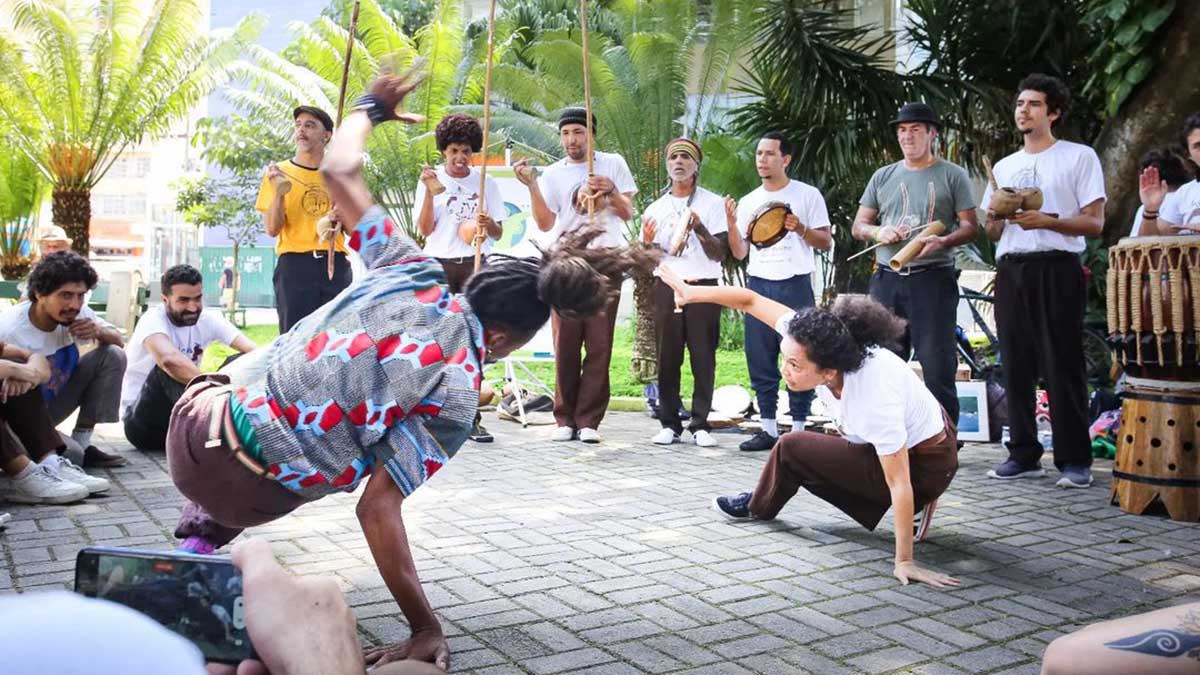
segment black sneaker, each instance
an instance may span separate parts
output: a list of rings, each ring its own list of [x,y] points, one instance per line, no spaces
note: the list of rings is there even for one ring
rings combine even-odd
[[[769,450],[773,448],[778,438],[764,431],[759,431],[750,438],[739,445],[739,450],[747,452]]]
[[[753,492],[744,492],[734,496],[719,496],[714,499],[713,504],[715,509],[732,519],[747,519],[751,517],[749,509],[749,503],[753,495]]]
[[[494,437],[486,429],[482,424],[477,422],[474,426],[469,436],[469,439],[476,442],[485,443],[490,443],[494,441]]]

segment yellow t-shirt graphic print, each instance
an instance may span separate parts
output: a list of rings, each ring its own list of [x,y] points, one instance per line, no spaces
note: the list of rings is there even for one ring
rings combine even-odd
[[[298,253],[326,250],[328,245],[319,241],[316,228],[317,221],[327,214],[332,206],[329,194],[317,169],[302,166],[289,159],[275,164],[292,184],[292,188],[284,197],[284,223],[277,239],[275,250],[277,254]],[[275,186],[264,174],[255,207],[265,215],[275,197]],[[344,235],[338,234],[336,251],[346,253]]]

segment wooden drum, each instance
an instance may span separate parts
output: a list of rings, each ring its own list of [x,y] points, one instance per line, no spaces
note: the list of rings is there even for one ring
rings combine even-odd
[[[1110,249],[1107,279],[1107,317],[1110,345],[1126,372],[1134,376],[1177,381],[1200,381],[1200,361],[1198,357],[1196,339],[1200,329],[1200,302],[1195,301],[1200,293],[1200,236],[1128,237]]]
[[[1164,506],[1171,519],[1192,522],[1200,521],[1200,395],[1200,383],[1127,377],[1116,460],[1113,467],[1112,500],[1128,513],[1141,514],[1157,500]]]

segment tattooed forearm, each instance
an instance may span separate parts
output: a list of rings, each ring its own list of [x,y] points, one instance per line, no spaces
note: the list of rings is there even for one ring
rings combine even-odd
[[[1179,630],[1157,629],[1105,643],[1106,647],[1117,650],[1134,652],[1147,655],[1171,658],[1184,656],[1200,661],[1200,616],[1195,612],[1190,612],[1181,619]]]

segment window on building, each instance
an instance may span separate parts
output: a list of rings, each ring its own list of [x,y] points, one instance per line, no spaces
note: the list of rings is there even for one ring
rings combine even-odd
[[[128,161],[125,159],[119,159],[111,165],[106,177],[119,178],[126,178],[128,174]]]
[[[151,168],[151,161],[149,157],[142,157],[137,159],[136,172],[137,177],[143,178],[149,175]]]

